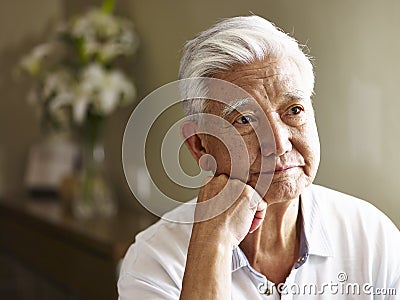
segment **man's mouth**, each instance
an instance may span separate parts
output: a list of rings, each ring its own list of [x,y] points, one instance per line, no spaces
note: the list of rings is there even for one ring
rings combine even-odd
[[[292,169],[299,167],[297,165],[295,166],[278,166],[273,170],[269,170],[257,172],[253,173],[256,175],[264,174],[267,175],[277,174],[286,172],[291,170]]]

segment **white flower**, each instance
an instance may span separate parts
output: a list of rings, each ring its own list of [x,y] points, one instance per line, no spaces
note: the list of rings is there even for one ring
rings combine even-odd
[[[91,64],[83,70],[80,79],[77,83],[74,89],[73,112],[73,119],[76,123],[81,124],[84,122],[91,103],[92,103],[101,84],[104,80],[105,74],[104,69],[100,65],[96,64]]]
[[[108,115],[114,111],[119,105],[127,104],[134,100],[135,94],[135,89],[133,85],[122,72],[117,70],[113,71],[107,71],[98,64],[91,64],[83,71],[81,83],[78,88],[79,93],[80,105],[82,105],[83,99],[91,99],[84,101],[93,105],[93,110],[100,115]]]
[[[100,91],[99,98],[98,97],[99,103],[98,102],[100,111],[104,114],[108,114],[115,110],[119,103],[120,104],[122,99],[130,96],[133,94],[131,87],[122,73],[118,71],[112,71],[107,75]]]
[[[77,37],[83,37],[98,36],[105,37],[114,36],[119,33],[119,25],[117,21],[118,19],[109,14],[97,9],[89,11],[86,15],[76,19],[72,26],[72,33]]]
[[[92,10],[85,15],[74,20],[71,24],[70,31],[66,30],[73,38],[81,41],[82,45],[82,49],[86,57],[96,57],[102,61],[107,62],[120,55],[128,55],[133,53],[136,49],[138,42],[138,40],[133,30],[133,25],[128,21],[104,12],[101,10]]]
[[[49,108],[51,112],[54,112],[58,110],[59,109],[72,104],[73,100],[73,94],[69,92],[63,92],[58,94],[52,99],[52,100],[50,103]]]
[[[44,78],[43,85],[42,95],[44,98],[44,100],[59,94],[66,94],[70,93],[71,86],[72,82],[71,74],[69,74],[66,70],[62,69],[56,71],[47,73]]]
[[[81,88],[84,91],[89,94],[94,93],[97,89],[101,87],[102,83],[105,81],[106,74],[105,70],[100,64],[94,63],[88,66],[84,69],[83,69],[80,82]]]
[[[73,108],[72,112],[73,116],[73,120],[78,124],[82,124],[85,120],[87,113],[89,103],[89,99],[84,97],[85,96],[81,96],[74,99],[73,105],[72,108]]]
[[[51,53],[53,49],[52,44],[48,43],[44,43],[37,46],[27,55],[22,58],[20,62],[20,66],[25,70],[32,75],[35,75],[39,73],[43,59]]]
[[[128,104],[132,102],[136,96],[136,90],[132,82],[121,72],[117,70],[110,73],[110,75],[109,82],[110,80],[110,85],[115,87],[116,90],[119,90],[120,98],[120,105],[124,105]]]
[[[20,68],[39,80],[29,94],[29,100],[33,103],[40,105],[42,112],[42,117],[51,121],[60,120],[62,124],[67,120],[80,124],[86,122],[89,114],[96,114],[104,117],[115,111],[118,107],[132,102],[136,95],[135,86],[122,71],[112,68],[115,58],[131,55],[137,49],[138,39],[129,20],[117,17],[100,9],[93,9],[83,15],[79,16],[62,26],[56,26],[58,35],[53,37],[49,42],[35,47],[28,56],[23,57],[20,63]]]

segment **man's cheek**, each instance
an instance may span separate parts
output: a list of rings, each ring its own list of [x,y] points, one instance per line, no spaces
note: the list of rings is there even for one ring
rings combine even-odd
[[[261,154],[261,147],[259,142],[255,134],[250,134],[242,137],[244,142],[246,146],[246,155],[250,166],[254,164]]]
[[[257,151],[258,147],[257,140],[250,136],[242,136],[235,131],[237,130],[231,130],[221,134],[209,136],[208,141],[208,148],[211,155],[215,158],[217,165],[217,175],[223,173],[229,175],[234,178],[244,180],[248,177],[250,166],[257,158]]]

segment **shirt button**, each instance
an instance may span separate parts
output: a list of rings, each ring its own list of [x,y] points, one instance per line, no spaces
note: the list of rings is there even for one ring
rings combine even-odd
[[[271,290],[267,287],[265,283],[260,283],[258,287],[259,292],[262,294],[264,294],[268,296],[271,295]]]
[[[299,258],[298,258],[297,262],[300,263],[304,261],[305,259],[305,257],[303,256]]]

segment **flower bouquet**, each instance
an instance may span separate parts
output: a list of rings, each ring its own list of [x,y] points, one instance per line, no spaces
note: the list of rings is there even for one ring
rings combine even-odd
[[[134,101],[136,94],[136,90],[132,81],[117,65],[120,59],[134,54],[138,45],[138,38],[133,28],[133,24],[126,18],[118,17],[113,14],[114,0],[105,0],[101,6],[92,9],[81,15],[75,17],[58,27],[55,33],[50,40],[37,46],[27,55],[20,60],[19,68],[36,79],[28,95],[28,101],[34,104],[40,115],[42,129],[46,132],[77,132],[84,147],[82,163],[82,177],[79,195],[80,208],[78,214],[87,215],[92,215],[100,208],[99,201],[107,202],[106,198],[110,198],[111,194],[104,179],[100,178],[104,153],[101,140],[103,124],[107,117],[119,107],[127,105]],[[105,209],[109,214],[116,209],[111,207]]]

